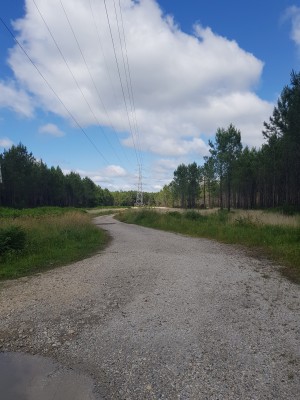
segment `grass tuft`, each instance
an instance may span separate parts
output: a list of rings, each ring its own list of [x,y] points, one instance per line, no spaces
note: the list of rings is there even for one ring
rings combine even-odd
[[[26,234],[25,248],[16,250],[12,249],[0,255],[0,279],[12,279],[42,271],[82,259],[94,253],[95,251],[104,247],[108,240],[108,235],[93,224],[89,215],[81,211],[70,209],[54,208],[49,208],[25,210],[7,210],[0,209],[0,219],[1,229],[8,230],[14,227]]]

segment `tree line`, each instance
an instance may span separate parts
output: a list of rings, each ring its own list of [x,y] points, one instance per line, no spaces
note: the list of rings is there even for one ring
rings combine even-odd
[[[213,141],[209,141],[210,155],[204,158],[203,166],[199,166],[195,163],[187,165],[180,164],[174,172],[174,177],[171,183],[165,186],[156,197],[158,203],[162,205],[192,208],[196,206],[211,207],[215,206],[231,208],[254,208],[291,207],[295,209],[300,209],[300,74],[292,71],[290,84],[283,89],[269,121],[264,123],[263,135],[265,142],[259,149],[246,147],[243,148],[241,141],[241,133],[232,123],[226,128],[219,128]]]
[[[144,193],[144,204],[186,208],[203,207],[252,208],[289,207],[300,210],[300,74],[292,71],[290,83],[283,89],[269,121],[264,123],[263,136],[266,142],[258,149],[241,146],[241,133],[232,123],[226,128],[219,128],[213,141],[209,141],[210,154],[204,158],[204,163],[200,166],[196,162],[186,165],[181,163],[175,171],[172,182],[157,193]],[[62,206],[85,207],[108,206],[134,206],[136,199],[136,191],[121,191],[111,192],[98,186],[89,177],[81,178],[79,174],[74,172],[65,175],[59,167],[48,168],[44,162],[37,160],[22,143],[0,153],[0,162],[2,173],[2,184],[0,178],[0,206],[20,208],[42,206]]]
[[[107,189],[103,189],[95,184],[89,177],[81,178],[79,174],[74,172],[64,175],[60,167],[54,167],[48,168],[46,164],[42,161],[36,160],[32,153],[31,154],[21,142],[18,146],[14,146],[0,154],[0,161],[2,173],[2,183],[0,183],[0,206],[18,208],[22,208],[42,206],[56,206],[89,207],[114,205],[114,200],[112,195]]]
[[[77,172],[71,172],[65,175],[59,166],[48,168],[46,164],[42,161],[37,160],[27,149],[21,142],[18,146],[14,146],[0,154],[0,163],[2,175],[2,179],[0,179],[0,206],[16,208],[28,208],[41,206],[82,207],[113,206],[126,206],[130,207],[135,205],[136,201],[137,192],[133,190],[127,191],[110,191],[106,188],[104,189],[97,185],[88,177],[82,178]],[[155,205],[155,194],[145,192],[143,196],[145,205]]]

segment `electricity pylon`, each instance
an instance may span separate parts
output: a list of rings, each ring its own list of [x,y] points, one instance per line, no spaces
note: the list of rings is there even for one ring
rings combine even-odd
[[[136,199],[136,201],[135,205],[139,207],[142,206],[143,206],[143,196],[142,179],[142,170],[141,165],[139,165],[139,169],[138,184]]]

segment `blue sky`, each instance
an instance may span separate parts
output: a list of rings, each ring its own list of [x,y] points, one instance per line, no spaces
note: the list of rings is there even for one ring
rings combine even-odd
[[[102,187],[112,190],[137,189],[138,165],[142,165],[144,190],[156,191],[171,180],[178,163],[203,162],[203,156],[208,154],[207,140],[214,137],[217,127],[225,127],[232,123],[241,130],[243,144],[258,147],[262,144],[263,121],[268,119],[283,87],[288,84],[291,70],[300,71],[300,2],[295,0],[253,0],[249,2],[212,0],[208,1],[102,0],[12,0],[0,3],[0,15],[19,41],[40,72],[30,62],[0,22],[0,152],[21,141],[38,159],[42,159],[49,166],[60,166],[66,173],[72,170],[89,177]],[[109,15],[110,29],[108,23],[105,6]]]

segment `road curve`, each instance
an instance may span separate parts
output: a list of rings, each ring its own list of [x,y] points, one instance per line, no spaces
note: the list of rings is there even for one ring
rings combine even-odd
[[[112,240],[107,249],[88,259],[32,277],[0,284],[0,350],[27,352],[51,357],[64,366],[90,376],[94,379],[98,399],[182,399],[250,400],[257,399],[298,399],[300,391],[300,338],[299,287],[283,278],[269,262],[250,257],[240,248],[204,239],[197,239],[121,223],[108,216],[95,218],[95,223],[110,233]]]

